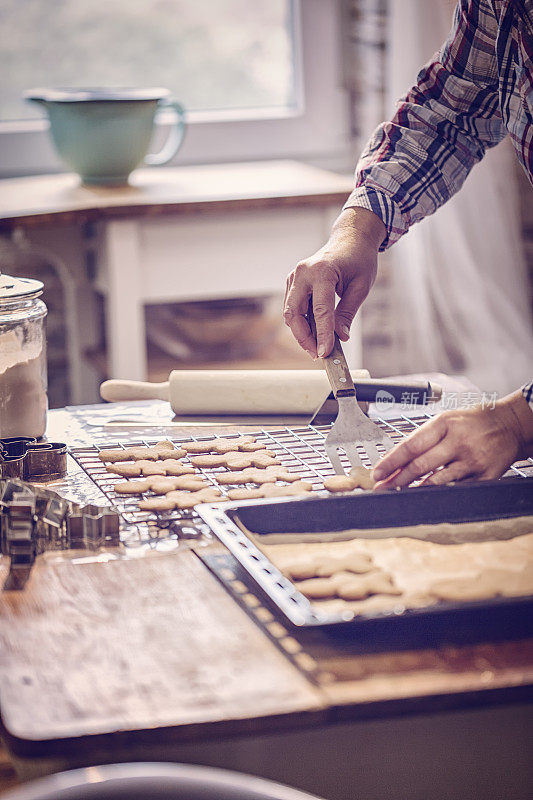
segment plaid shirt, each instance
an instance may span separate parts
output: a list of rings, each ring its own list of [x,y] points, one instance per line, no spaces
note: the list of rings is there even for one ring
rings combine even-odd
[[[382,219],[388,232],[381,246],[382,251],[400,238],[412,224],[433,213],[459,190],[472,167],[482,158],[487,147],[495,146],[509,133],[518,157],[533,184],[533,0],[494,0],[458,0],[451,33],[442,48],[419,73],[417,83],[400,103],[392,120],[378,126],[356,166],[356,187],[344,207],[366,207]],[[533,383],[522,389],[533,410]]]

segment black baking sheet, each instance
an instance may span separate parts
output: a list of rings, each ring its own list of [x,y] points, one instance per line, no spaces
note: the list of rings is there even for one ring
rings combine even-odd
[[[479,521],[529,515],[533,514],[533,478],[517,478],[497,481],[484,481],[434,487],[415,487],[404,490],[313,498],[281,504],[273,502],[260,505],[243,505],[231,510],[250,531],[259,534],[293,532],[319,532],[355,528],[381,528],[410,526],[420,524],[455,523]]]
[[[439,631],[446,631],[446,639],[455,625],[463,640],[470,629],[474,639],[496,639],[510,635],[513,639],[533,634],[533,597],[499,598],[468,602],[443,602],[422,608],[395,607],[390,611],[334,614],[322,612],[300,593],[255,544],[247,531],[259,536],[275,533],[306,533],[392,527],[447,522],[470,522],[533,515],[533,478],[495,481],[474,482],[442,487],[419,487],[396,492],[366,493],[325,497],[250,501],[197,507],[199,514],[247,572],[248,578],[284,621],[300,629],[320,627],[343,635],[358,636],[372,628],[389,635],[410,626],[429,647],[438,643]]]
[[[506,641],[527,638],[533,635],[533,598],[512,598],[503,603],[470,604],[470,607],[457,610],[445,609],[436,614],[434,608],[430,617],[423,614],[367,617],[354,623],[330,624],[325,626],[313,625],[291,626],[291,632],[305,649],[310,647],[314,653],[320,653],[322,647],[329,648],[332,639],[337,641],[344,651],[353,655],[452,646],[459,646],[484,642]],[[212,554],[207,548],[196,552],[204,563],[226,588],[234,599],[284,652],[291,659],[292,653],[285,650],[281,641],[273,634],[269,624],[270,620],[256,614],[257,609],[244,602],[249,590],[250,576],[239,562],[229,553]],[[254,583],[254,593],[275,617],[279,617],[280,609],[267,594]],[[283,623],[288,621],[284,614]],[[228,579],[228,573],[232,575],[232,579]],[[307,672],[307,677],[314,677]]]

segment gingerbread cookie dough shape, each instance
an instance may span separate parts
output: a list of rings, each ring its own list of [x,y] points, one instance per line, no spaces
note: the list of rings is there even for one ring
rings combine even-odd
[[[164,476],[166,473],[165,467],[163,466],[161,462],[156,462],[148,460],[141,460],[135,463],[141,468],[142,476]]]
[[[203,468],[210,468],[225,467],[231,470],[240,471],[252,467],[263,469],[269,466],[279,465],[280,461],[267,450],[261,450],[256,452],[248,454],[236,452],[231,452],[224,454],[209,454],[205,455],[191,456],[191,463],[195,466]]]
[[[155,477],[150,480],[150,490],[155,494],[160,495],[164,495],[177,490],[184,491],[198,491],[210,485],[199,475],[190,476],[185,475],[177,477]]]
[[[336,597],[336,591],[337,589],[335,581],[331,578],[318,578],[314,577],[300,582],[297,585],[298,590],[308,598],[311,599],[326,599]]]
[[[144,499],[138,503],[138,506],[141,511],[150,511],[161,512],[174,510],[176,506],[174,500],[168,498],[168,496],[163,496],[161,497],[153,497]]]
[[[110,473],[118,475],[122,477],[137,477],[141,476],[142,469],[138,462],[126,462],[124,463],[114,463],[106,465],[106,471]]]
[[[264,449],[250,454],[238,453],[227,453],[227,457],[226,465],[230,470],[237,471],[252,467],[259,469],[264,469],[270,466],[280,465],[280,460],[268,450]]]
[[[181,444],[182,449],[186,451],[189,454],[195,455],[212,453],[215,444],[217,440],[213,439],[214,440],[185,442]]]
[[[332,577],[336,581],[337,589],[337,596],[345,600],[360,600],[373,595],[400,595],[401,591],[395,585],[391,575],[382,571],[376,571],[363,575],[355,575],[348,573],[340,573]]]
[[[116,493],[121,494],[141,494],[150,490],[151,486],[150,480],[146,478],[147,479],[133,480],[115,484],[113,488]]]
[[[235,439],[220,439],[216,440],[212,451],[221,454],[238,451],[243,452],[252,452],[259,451],[264,449],[264,445],[256,442],[255,438],[251,436],[245,436]]]
[[[352,468],[348,475],[336,475],[328,477],[324,481],[324,488],[331,492],[341,492],[352,491],[358,488],[368,490],[373,489],[376,483],[372,475],[372,471],[363,466]]]
[[[238,500],[255,499],[275,497],[297,496],[312,491],[312,484],[304,481],[297,481],[288,486],[281,486],[270,483],[267,483],[256,489],[239,489],[229,490],[227,495],[230,500]]]
[[[161,497],[150,498],[140,501],[138,505],[140,510],[147,511],[163,512],[178,509],[191,509],[197,504],[209,502],[220,502],[225,499],[220,491],[213,487],[207,487],[193,491],[172,491]]]
[[[263,445],[257,442],[253,436],[243,436],[236,438],[216,438],[211,440],[201,441],[186,442],[182,444],[182,448],[188,453],[193,454],[200,454],[217,453],[222,455],[229,452],[236,452],[240,451],[247,452],[251,452],[263,449]]]
[[[304,580],[319,577],[330,577],[338,573],[346,573],[363,574],[371,571],[375,568],[372,559],[367,553],[351,551],[345,555],[314,555],[299,559],[285,568],[284,572],[293,580]]]
[[[158,459],[176,459],[183,458],[187,453],[181,448],[176,446],[168,440],[157,442],[154,448],[158,453]]]
[[[310,599],[323,599],[331,597],[338,597],[347,601],[361,600],[373,595],[400,595],[401,591],[395,586],[392,578],[389,574],[379,570],[361,575],[356,575],[349,572],[340,572],[328,577],[321,578],[317,577],[302,581],[297,584],[297,588]]]
[[[189,509],[200,503],[220,502],[226,499],[219,490],[214,487],[207,487],[197,491],[189,492],[178,491],[167,494],[166,497],[169,500],[173,500],[176,508],[183,509]]]
[[[533,573],[525,569],[517,571],[503,569],[488,569],[479,573],[475,578],[459,578],[452,580],[440,580],[431,585],[429,590],[432,595],[440,600],[458,602],[484,600],[499,596],[509,597],[533,594]]]
[[[272,465],[262,469],[252,467],[242,470],[237,470],[217,475],[218,484],[225,485],[255,483],[261,485],[267,483],[275,483],[280,480],[290,483],[300,480],[299,476],[295,473],[290,472],[280,465]]]
[[[160,462],[162,467],[164,467],[166,475],[178,477],[178,476],[191,475],[197,474],[191,465],[181,463],[178,459],[164,459]]]
[[[169,441],[161,441],[150,447],[132,447],[99,451],[99,460],[111,463],[130,461],[148,460],[155,461],[169,458],[176,459],[184,457],[186,453],[184,450],[177,448]]]
[[[193,475],[197,474],[192,466],[183,464],[177,460],[171,459],[166,459],[158,462],[147,460],[121,463],[111,463],[106,466],[106,470],[111,473],[119,475],[123,477],[139,477],[141,474],[146,475],[167,475],[174,476]]]

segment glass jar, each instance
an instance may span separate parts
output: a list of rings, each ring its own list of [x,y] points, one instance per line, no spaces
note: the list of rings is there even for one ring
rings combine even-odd
[[[46,350],[45,320],[48,308],[40,298],[44,285],[39,281],[0,274],[0,438],[22,436],[39,438],[43,436],[46,428],[47,398]]]

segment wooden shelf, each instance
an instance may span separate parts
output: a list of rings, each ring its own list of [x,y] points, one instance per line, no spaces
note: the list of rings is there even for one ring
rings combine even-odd
[[[187,214],[214,209],[227,211],[285,205],[343,204],[353,187],[353,178],[293,161],[267,161],[186,167],[138,169],[131,175],[129,184],[121,187],[87,186],[81,184],[78,176],[73,174],[46,175],[0,180],[0,225],[10,226],[14,224],[35,225],[49,223],[75,223],[115,218],[153,217],[168,214]]]

